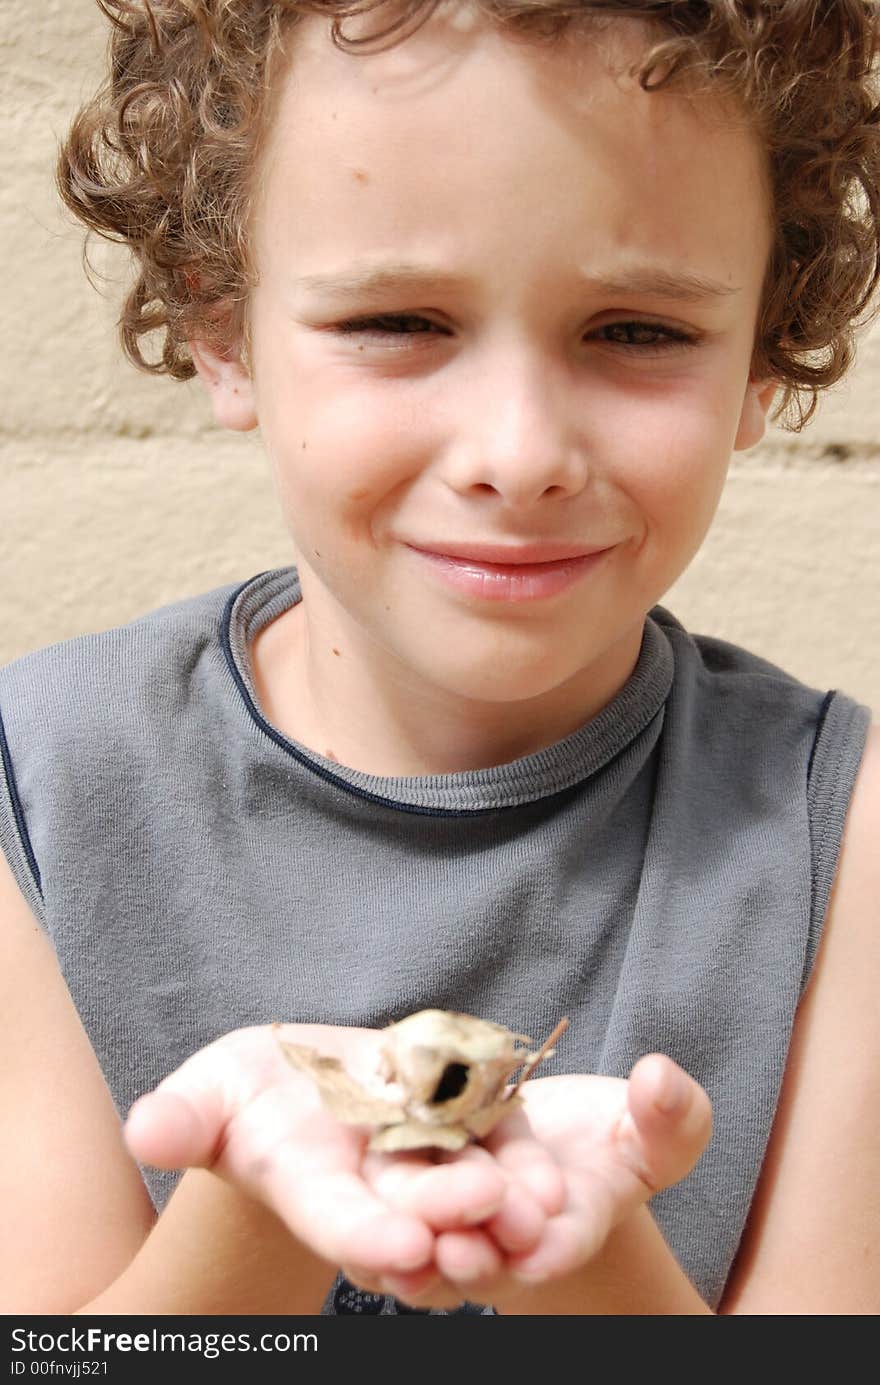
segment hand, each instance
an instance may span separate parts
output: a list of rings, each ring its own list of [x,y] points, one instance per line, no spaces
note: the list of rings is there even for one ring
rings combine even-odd
[[[668,1059],[653,1054],[637,1064],[629,1080],[579,1076],[531,1080],[522,1089],[525,1107],[504,1120],[483,1143],[451,1156],[424,1151],[398,1155],[369,1154],[365,1129],[341,1124],[326,1112],[311,1078],[290,1068],[270,1027],[238,1030],[200,1051],[132,1108],[126,1128],[128,1147],[139,1160],[162,1167],[207,1167],[271,1208],[303,1243],[365,1288],[391,1293],[413,1304],[449,1307],[466,1298],[499,1304],[528,1285],[569,1276],[599,1252],[612,1228],[659,1189],[684,1178],[709,1140],[711,1117],[707,1095]],[[368,1083],[377,1065],[380,1032],[316,1026],[284,1026],[284,1038],[337,1055],[355,1078]],[[663,1112],[668,1084],[681,1081],[683,1100],[677,1108]]]
[[[447,1307],[465,1298],[501,1307],[523,1295],[531,1287],[574,1275],[600,1253],[610,1233],[657,1192],[683,1179],[697,1161],[711,1137],[711,1105],[705,1091],[671,1060],[656,1053],[638,1061],[628,1080],[591,1076],[563,1076],[529,1080],[520,1091],[526,1106],[501,1122],[482,1143],[454,1157],[493,1161],[509,1181],[503,1210],[478,1227],[449,1230],[436,1238],[433,1265],[403,1276],[370,1276],[362,1266],[349,1265],[348,1274],[365,1288],[387,1292],[414,1305]],[[373,1184],[394,1205],[401,1205],[404,1170],[372,1172]],[[529,1243],[518,1248],[512,1235],[513,1209],[522,1209],[536,1203],[544,1216],[531,1218]]]
[[[427,1176],[397,1189],[396,1206],[377,1191],[378,1172],[397,1162],[398,1156],[366,1155],[369,1130],[340,1123],[325,1110],[312,1079],[293,1069],[284,1057],[271,1026],[236,1030],[202,1049],[132,1107],[124,1131],[129,1150],[141,1162],[164,1168],[205,1167],[274,1211],[301,1242],[333,1266],[351,1262],[364,1267],[367,1274],[401,1274],[432,1264],[436,1230],[445,1226],[467,1227],[500,1210],[508,1189],[504,1174],[488,1159],[425,1168]],[[281,1031],[285,1039],[338,1056],[352,1075],[367,1086],[375,1080],[381,1034],[377,1031],[287,1024]]]

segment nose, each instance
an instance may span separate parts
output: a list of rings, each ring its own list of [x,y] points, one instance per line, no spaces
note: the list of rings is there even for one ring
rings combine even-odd
[[[461,406],[454,414],[454,433],[447,452],[445,480],[457,492],[493,494],[510,509],[528,508],[541,501],[568,498],[582,491],[589,479],[586,442],[578,423],[576,384],[565,367],[535,350],[499,351],[493,360],[472,361],[461,395]]]

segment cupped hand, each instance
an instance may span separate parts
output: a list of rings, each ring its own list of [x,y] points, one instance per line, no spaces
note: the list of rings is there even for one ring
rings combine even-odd
[[[668,1057],[654,1053],[639,1060],[628,1080],[594,1076],[561,1076],[530,1080],[520,1091],[525,1105],[501,1122],[469,1157],[491,1158],[509,1181],[503,1208],[478,1228],[453,1230],[437,1235],[433,1264],[411,1274],[372,1277],[353,1265],[349,1270],[365,1287],[381,1289],[415,1305],[448,1306],[465,1298],[498,1305],[521,1296],[526,1287],[563,1279],[581,1269],[600,1252],[612,1230],[661,1190],[686,1177],[712,1137],[711,1103],[705,1091]],[[538,1234],[518,1249],[509,1232],[510,1221],[525,1194],[546,1212]]]
[[[711,1135],[711,1106],[704,1091],[668,1058],[652,1054],[639,1061],[628,1080],[591,1076],[563,1076],[529,1080],[520,1091],[524,1102],[481,1143],[454,1155],[425,1150],[401,1154],[370,1153],[366,1128],[341,1123],[325,1109],[312,1079],[288,1065],[271,1026],[235,1031],[198,1052],[132,1108],[125,1129],[129,1149],[141,1162],[168,1168],[207,1167],[271,1208],[303,1244],[366,1289],[386,1292],[417,1306],[451,1307],[465,1299],[500,1304],[527,1286],[566,1278],[598,1254],[612,1230],[661,1189],[681,1180],[695,1164]],[[282,1028],[283,1038],[338,1057],[357,1081],[375,1085],[380,1031],[289,1025]]]
[[[275,1212],[301,1242],[332,1265],[356,1263],[369,1275],[400,1274],[432,1266],[437,1229],[475,1225],[500,1210],[507,1194],[507,1179],[491,1158],[436,1164],[409,1156],[367,1155],[368,1129],[341,1123],[326,1111],[313,1081],[287,1063],[271,1025],[233,1031],[199,1051],[132,1107],[124,1129],[128,1149],[140,1162],[162,1168],[208,1168]],[[280,1031],[282,1038],[340,1058],[351,1075],[366,1085],[375,1084],[380,1031],[286,1024]],[[394,1184],[394,1198],[383,1196],[383,1175],[388,1180],[399,1162],[408,1176]]]

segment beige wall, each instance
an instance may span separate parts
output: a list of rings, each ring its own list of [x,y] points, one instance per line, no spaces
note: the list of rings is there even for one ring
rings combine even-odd
[[[0,303],[0,340],[4,347],[0,494],[4,541],[0,553],[0,661],[59,638],[125,621],[159,604],[290,561],[289,547],[257,440],[217,431],[197,388],[139,376],[120,356],[114,334],[117,293],[98,297],[81,272],[79,231],[61,218],[52,186],[54,152],[73,107],[94,83],[105,29],[93,0],[2,0],[0,7],[0,232],[6,283]],[[817,685],[842,687],[880,708],[880,397],[880,331],[873,332],[851,381],[824,404],[820,417],[800,438],[776,431],[761,447],[734,464],[719,515],[706,547],[666,601],[686,624],[745,644]],[[105,268],[118,263],[104,251],[97,258]]]

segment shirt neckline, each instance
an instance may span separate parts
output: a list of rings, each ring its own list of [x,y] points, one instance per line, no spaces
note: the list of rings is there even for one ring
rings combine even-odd
[[[647,616],[639,658],[629,679],[611,701],[596,716],[561,741],[500,766],[441,775],[413,776],[377,776],[347,767],[283,735],[262,713],[253,679],[249,648],[260,630],[302,599],[296,568],[284,567],[258,574],[231,592],[221,619],[220,637],[226,659],[239,695],[254,725],[279,749],[317,777],[359,797],[408,812],[463,815],[521,806],[563,793],[595,774],[629,746],[661,713],[672,684],[674,658],[668,637],[653,615]]]

